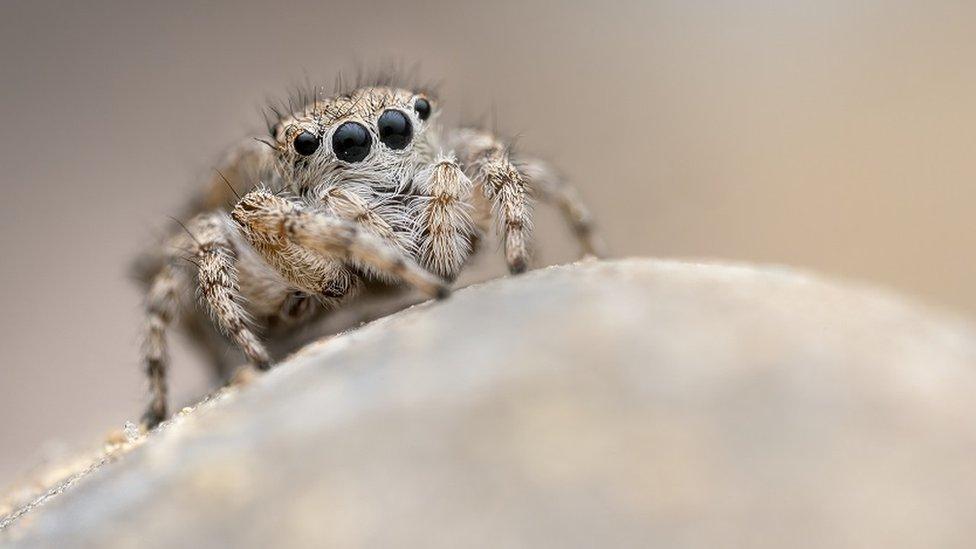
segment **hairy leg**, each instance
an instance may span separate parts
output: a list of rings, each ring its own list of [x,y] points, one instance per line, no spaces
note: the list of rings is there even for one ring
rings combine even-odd
[[[318,211],[305,208],[301,205],[263,190],[256,190],[243,197],[231,215],[250,241],[262,243],[255,248],[269,255],[286,244],[295,244],[328,258],[337,258],[363,269],[372,269],[403,281],[434,297],[445,297],[449,292],[448,285],[422,268],[406,254],[365,230],[358,224]]]
[[[143,354],[150,385],[150,401],[142,420],[151,429],[167,417],[167,363],[166,332],[178,312],[181,296],[190,291],[189,281],[184,270],[177,266],[181,251],[190,255],[184,258],[197,266],[200,293],[218,325],[242,350],[252,364],[261,369],[266,369],[270,363],[267,352],[248,326],[246,313],[240,303],[234,260],[235,254],[226,234],[225,226],[218,214],[204,214],[194,219],[187,227],[187,232],[171,239],[168,244],[167,262],[151,282],[146,300],[147,323]]]
[[[504,244],[505,258],[511,273],[523,273],[528,266],[528,250],[531,228],[530,205],[524,177],[512,162],[509,150],[499,138],[486,132],[468,129],[459,131],[452,136],[452,141],[465,167],[465,171],[487,200],[494,218],[497,231]]]
[[[342,185],[329,185],[312,191],[310,205],[321,207],[327,213],[344,220],[355,223],[369,233],[374,235],[390,246],[409,256],[416,256],[417,250],[411,234],[412,222],[409,216],[407,205],[394,199],[400,196],[386,197],[377,195],[369,185],[351,185],[347,183]],[[370,274],[379,278],[386,278],[386,274],[370,268]]]
[[[189,290],[185,272],[170,261],[153,279],[146,296],[145,305],[146,322],[142,353],[149,382],[149,402],[142,419],[149,429],[165,419],[167,413],[167,379],[168,358],[166,332],[179,310],[180,292]]]
[[[188,234],[178,236],[169,243],[172,248],[185,251],[190,255],[187,259],[197,265],[198,273],[198,286],[202,296],[218,325],[242,350],[250,362],[260,369],[266,369],[271,362],[263,346],[248,326],[246,313],[240,303],[234,264],[234,250],[230,245],[221,218],[214,214],[205,214],[194,219],[188,226]],[[169,252],[169,258],[166,264],[154,278],[147,293],[146,304],[147,323],[143,354],[150,385],[150,401],[142,420],[149,429],[167,417],[167,373],[168,357],[165,333],[178,313],[181,295],[189,291],[190,286],[184,270],[177,266],[178,252]]]
[[[556,206],[573,232],[585,256],[603,257],[607,255],[605,243],[594,230],[592,215],[581,199],[576,189],[565,182],[564,178],[547,164],[537,159],[527,159],[518,163],[521,170],[528,180],[530,192],[537,196],[541,201]]]
[[[215,214],[198,217],[189,227],[192,237],[191,249],[198,267],[198,286],[203,300],[207,304],[216,323],[237,345],[253,365],[259,369],[264,370],[270,366],[270,359],[266,350],[249,326],[249,318],[241,303],[242,299],[237,282],[236,253],[228,238],[226,226],[220,216]]]
[[[422,198],[419,221],[421,229],[419,254],[420,260],[426,268],[449,280],[456,278],[470,253],[475,229],[470,213],[471,182],[452,157],[439,157],[433,164],[424,168],[415,180]]]

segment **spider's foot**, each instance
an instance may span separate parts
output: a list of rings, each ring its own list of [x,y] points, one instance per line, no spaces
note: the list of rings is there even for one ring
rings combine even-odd
[[[441,300],[449,297],[452,291],[450,286],[446,284],[442,284],[437,287],[434,295],[435,299]]]
[[[147,432],[153,429],[166,419],[166,415],[165,410],[161,410],[150,408],[143,415],[140,422],[143,430]]]
[[[524,257],[516,257],[509,265],[509,270],[511,274],[515,275],[524,273],[528,268],[528,260]]]

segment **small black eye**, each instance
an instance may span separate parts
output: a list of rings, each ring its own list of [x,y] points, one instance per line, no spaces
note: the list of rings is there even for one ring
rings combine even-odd
[[[319,137],[308,131],[303,131],[295,137],[293,144],[295,151],[302,156],[308,156],[314,153],[318,149],[320,142]]]
[[[333,150],[338,159],[347,162],[358,162],[364,159],[369,153],[372,140],[368,130],[361,124],[354,122],[346,122],[339,126],[335,131],[332,138],[332,144]]]
[[[392,149],[400,150],[406,147],[410,142],[412,135],[412,127],[409,119],[403,112],[396,110],[387,110],[380,117],[378,121],[378,131],[382,142]]]
[[[418,98],[414,104],[414,108],[418,115],[421,120],[427,120],[431,113],[431,106],[428,100],[422,98]]]

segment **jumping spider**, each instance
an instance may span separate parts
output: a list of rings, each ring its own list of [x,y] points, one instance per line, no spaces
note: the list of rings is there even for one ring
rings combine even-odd
[[[600,244],[592,232],[590,216],[576,194],[546,164],[530,158],[517,159],[503,140],[484,130],[443,128],[437,124],[437,101],[428,93],[403,89],[385,81],[328,97],[318,94],[275,113],[269,125],[270,139],[249,139],[233,150],[172,236],[138,263],[146,286],[146,322],[143,358],[150,383],[150,400],[143,420],[151,428],[167,417],[167,358],[165,332],[178,319],[198,342],[213,349],[219,336],[205,316],[242,351],[254,369],[266,370],[272,358],[256,331],[304,324],[319,310],[334,308],[359,289],[370,291],[370,283],[407,284],[432,297],[443,297],[490,226],[495,225],[510,273],[519,273],[527,269],[530,222],[529,194],[558,207],[573,229],[585,254],[600,255]]]

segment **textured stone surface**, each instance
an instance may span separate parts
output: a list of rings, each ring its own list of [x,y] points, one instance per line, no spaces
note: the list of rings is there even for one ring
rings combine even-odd
[[[976,535],[976,336],[969,325],[872,290],[851,288],[788,270],[637,260],[554,268],[463,290],[445,302],[422,305],[306,349],[248,388],[157,433],[119,462],[105,466],[11,528],[9,535],[23,547],[302,547],[341,546],[502,547],[525,546],[584,547],[972,547]]]

